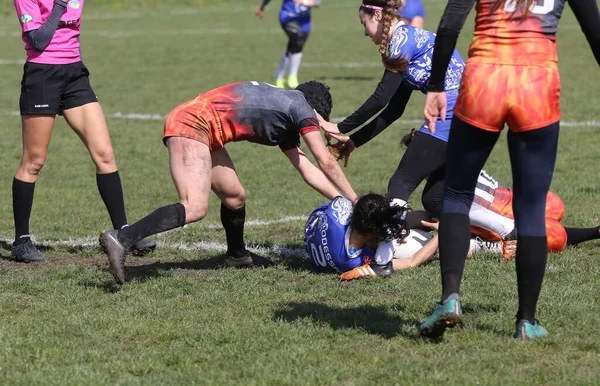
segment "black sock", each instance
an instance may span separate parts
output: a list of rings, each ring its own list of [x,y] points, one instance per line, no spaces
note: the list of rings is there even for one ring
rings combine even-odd
[[[123,191],[120,177],[118,171],[106,174],[96,174],[97,185],[100,194],[108,211],[112,223],[113,229],[120,229],[127,224],[123,195]]]
[[[518,236],[517,240],[516,263],[517,280],[519,300],[519,309],[517,315],[518,320],[528,320],[531,324],[535,323],[535,315],[537,303],[541,289],[543,279],[545,270],[547,255],[547,236]]]
[[[567,245],[575,245],[587,241],[600,238],[600,227],[590,228],[573,228],[565,227],[567,235]]]
[[[225,230],[227,242],[227,254],[235,258],[240,257],[246,254],[246,250],[243,236],[245,220],[245,205],[241,208],[233,210],[228,208],[221,202],[221,208],[220,215],[222,224]]]
[[[24,182],[14,178],[12,187],[13,201],[13,211],[15,227],[15,240],[13,244],[15,246],[27,241],[30,238],[29,233],[29,224],[34,194],[35,182],[32,183]]]
[[[135,223],[118,231],[118,239],[125,249],[128,249],[136,243],[148,236],[183,226],[186,218],[185,207],[180,203],[169,205],[157,209],[147,216]]]
[[[470,236],[470,222],[468,214],[459,213],[443,213],[440,217],[439,241],[440,257],[440,262],[442,277],[442,302],[448,299],[454,294],[459,294],[462,277],[466,258],[468,253]]]

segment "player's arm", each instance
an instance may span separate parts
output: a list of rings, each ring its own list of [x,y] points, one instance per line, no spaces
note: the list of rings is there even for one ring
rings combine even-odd
[[[401,117],[409,100],[412,93],[412,90],[407,87],[399,87],[386,108],[374,119],[358,131],[349,136],[355,147],[360,147],[378,135],[396,120]]]
[[[328,179],[337,187],[344,197],[354,202],[358,201],[358,197],[352,188],[349,182],[337,162],[325,147],[320,131],[313,130],[313,131],[300,132],[309,149],[313,155],[319,167]]]
[[[600,14],[596,0],[567,0],[580,25],[585,36],[589,43],[598,64],[600,65]]]
[[[341,195],[321,170],[314,165],[310,161],[299,147],[295,147],[291,149],[284,150],[284,153],[302,177],[306,183],[322,195],[331,200]]]
[[[418,266],[424,263],[430,259],[436,253],[439,244],[438,239],[438,235],[436,234],[426,244],[408,259],[393,259],[393,266],[394,270],[400,270]]]
[[[258,8],[256,9],[255,14],[257,16],[261,19],[264,15],[264,10],[267,5],[270,1],[271,0],[262,0],[262,1]]]
[[[385,107],[396,93],[404,78],[404,74],[385,70],[384,74],[375,91],[356,111],[337,125],[341,133],[347,133],[355,129],[363,124]]]
[[[473,7],[475,0],[449,0],[442,17],[437,32],[434,47],[432,62],[432,68],[428,87],[428,91],[433,92],[444,92],[445,77],[448,66],[456,45],[458,37],[469,13]]]
[[[52,39],[60,21],[60,19],[65,12],[67,4],[67,1],[59,0],[55,0],[53,8],[49,16],[40,26],[34,29],[30,28],[36,24],[36,17],[41,17],[39,8],[34,12],[25,11],[28,5],[26,2],[22,1],[15,2],[19,16],[28,15],[35,20],[28,21],[21,20],[25,33],[26,38],[31,46],[36,50],[41,52],[48,46]],[[38,4],[33,4],[29,3],[37,8]]]

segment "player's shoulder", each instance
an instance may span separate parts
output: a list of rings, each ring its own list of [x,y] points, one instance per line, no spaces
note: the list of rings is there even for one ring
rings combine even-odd
[[[349,224],[350,222],[353,210],[353,206],[351,201],[343,197],[339,196],[334,199],[329,206],[328,211],[329,216],[333,218],[336,222],[344,226]]]
[[[434,33],[407,24],[403,22],[399,22],[392,33],[388,47],[388,56],[391,58],[396,58],[404,55],[408,52],[414,52],[426,45],[427,41],[432,41],[435,37]]]

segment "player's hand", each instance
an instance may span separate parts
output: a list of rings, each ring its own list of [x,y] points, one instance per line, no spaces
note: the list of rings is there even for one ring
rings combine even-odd
[[[348,163],[349,157],[352,152],[356,147],[350,137],[336,134],[326,133],[326,138],[329,137],[327,146],[330,152],[337,160],[344,159],[344,167],[347,167]],[[335,138],[338,142],[334,144],[329,143],[330,138]]]
[[[421,222],[424,226],[437,231],[439,230],[439,222],[430,222],[422,220]]]
[[[442,122],[445,122],[446,117],[447,105],[446,92],[428,92],[426,98],[424,108],[424,114],[425,122],[431,134],[435,134],[435,128],[438,117],[440,118]]]
[[[258,18],[262,19],[264,15],[264,8],[263,10],[260,6],[256,9],[255,14]]]
[[[324,119],[319,113],[314,110],[313,110],[317,116],[320,127],[326,132],[329,133],[338,134],[342,134],[337,126],[337,124],[331,123]]]

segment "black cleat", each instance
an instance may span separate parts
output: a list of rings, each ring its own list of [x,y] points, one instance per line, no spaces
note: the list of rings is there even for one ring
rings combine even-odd
[[[103,247],[107,252],[110,270],[118,284],[125,284],[125,249],[117,239],[118,231],[116,230],[110,230],[102,233],[100,240]]]
[[[253,253],[247,250],[246,254],[240,257],[235,257],[228,255],[225,258],[225,262],[228,266],[233,267],[239,268],[252,267],[267,267],[275,265],[273,261],[267,258]]]
[[[13,247],[11,252],[11,256],[15,258],[16,261],[28,263],[33,262],[43,261],[44,257],[34,245],[30,239],[24,242]]]
[[[132,246],[129,252],[133,255],[136,256],[144,256],[153,251],[156,247],[156,243],[152,240],[146,239],[142,239],[136,243]]]

